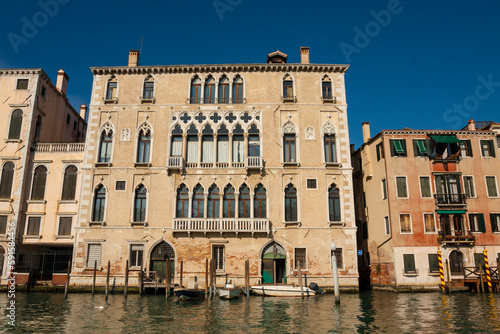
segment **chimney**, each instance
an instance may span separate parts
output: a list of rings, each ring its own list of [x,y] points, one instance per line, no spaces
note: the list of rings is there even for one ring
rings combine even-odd
[[[366,143],[369,141],[370,137],[370,127],[369,122],[363,122],[362,124],[363,138],[363,142]]]
[[[69,78],[67,74],[61,69],[57,72],[57,77],[56,88],[64,95],[66,95],[68,82]]]
[[[474,131],[476,130],[475,123],[473,119],[471,119],[468,121],[468,125],[467,127],[469,131]]]
[[[83,103],[80,107],[80,117],[84,120],[86,120],[87,108],[88,107],[84,104]]]
[[[139,64],[139,50],[130,50],[129,53],[128,66],[131,67],[138,66]]]
[[[309,52],[310,48],[308,47],[300,47],[301,59],[301,64],[308,64],[310,63],[309,56]]]

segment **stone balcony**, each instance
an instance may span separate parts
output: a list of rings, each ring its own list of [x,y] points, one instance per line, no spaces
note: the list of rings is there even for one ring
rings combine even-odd
[[[175,218],[173,221],[173,232],[187,232],[189,236],[192,233],[202,233],[206,236],[207,233],[233,233],[239,234],[240,233],[251,233],[253,237],[255,233],[264,233],[269,237],[270,229],[270,224],[269,219],[263,218]]]

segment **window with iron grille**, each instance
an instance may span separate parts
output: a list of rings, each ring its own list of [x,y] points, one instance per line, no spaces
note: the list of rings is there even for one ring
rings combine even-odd
[[[143,263],[144,249],[144,245],[142,244],[131,244],[130,247],[130,258],[129,267],[141,267],[142,269]]]
[[[17,90],[24,90],[28,89],[29,79],[18,79],[17,82]]]
[[[118,190],[125,190],[126,188],[126,181],[116,181],[116,185],[115,189]]]
[[[317,180],[315,179],[307,179],[307,189],[317,189]]]
[[[302,270],[307,269],[307,265],[306,248],[295,248],[294,251],[294,255],[295,259],[294,264],[294,268],[297,270],[299,267],[299,261],[300,263],[300,267]]]

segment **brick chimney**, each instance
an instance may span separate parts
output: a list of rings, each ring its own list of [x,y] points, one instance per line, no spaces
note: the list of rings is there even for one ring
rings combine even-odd
[[[370,137],[370,127],[369,122],[363,122],[362,125],[363,138],[363,142],[366,143],[369,141]]]
[[[84,104],[83,103],[80,107],[80,117],[84,119],[85,121],[86,117],[87,111],[87,106]]]
[[[308,64],[310,63],[309,56],[310,48],[308,47],[300,47],[301,59],[301,64]]]
[[[473,119],[470,119],[468,122],[468,126],[467,126],[469,131],[474,131],[476,130],[475,123]]]
[[[64,95],[66,95],[69,77],[68,76],[61,68],[57,73],[57,77],[56,88]]]
[[[129,53],[128,66],[131,67],[138,66],[139,64],[139,50],[130,50]]]

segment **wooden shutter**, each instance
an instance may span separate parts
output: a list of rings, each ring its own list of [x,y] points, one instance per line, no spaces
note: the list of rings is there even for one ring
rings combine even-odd
[[[414,156],[419,156],[420,154],[417,142],[419,140],[414,139],[412,140],[413,142],[413,146]]]
[[[89,244],[88,246],[87,263],[87,267],[94,267],[95,262],[97,262],[97,266],[100,267],[101,265],[101,253],[102,245],[100,244]]]
[[[488,143],[490,152],[490,156],[494,157],[496,156],[495,152],[495,148],[494,141],[492,140],[488,140]]]
[[[480,213],[479,215],[478,213],[478,224],[479,232],[485,233],[486,232],[485,225],[484,214]]]
[[[467,152],[467,156],[472,157],[473,157],[472,147],[471,145],[471,141],[469,140],[465,140],[466,148]]]
[[[434,272],[439,272],[439,265],[438,254],[428,254],[429,264],[429,270],[431,273]]]
[[[394,140],[391,139],[389,140],[390,148],[391,157],[393,157],[397,154],[395,154],[394,144]]]
[[[404,263],[404,267],[405,273],[409,273],[409,272],[413,273],[416,272],[414,254],[403,254]]]
[[[496,228],[496,224],[494,223],[496,223],[495,218],[496,218],[496,214],[490,214],[490,220],[491,224],[492,232],[498,232]],[[483,219],[483,226],[484,224],[484,217]]]

